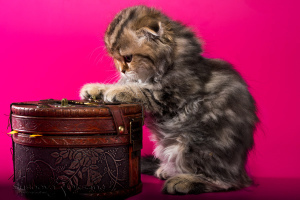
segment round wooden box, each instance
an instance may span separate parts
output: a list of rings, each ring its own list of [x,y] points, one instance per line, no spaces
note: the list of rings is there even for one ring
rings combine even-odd
[[[12,103],[11,108],[11,118],[13,146],[14,175],[15,189],[20,193],[31,196],[40,195],[72,197],[80,197],[125,198],[140,193],[142,189],[140,174],[140,152],[142,145],[143,107],[138,104],[103,104],[96,101],[69,101],[65,99],[61,101],[51,99],[33,102]]]

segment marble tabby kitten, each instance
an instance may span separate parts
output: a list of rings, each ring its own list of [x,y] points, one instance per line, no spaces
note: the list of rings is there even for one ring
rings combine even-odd
[[[113,57],[116,67],[120,71],[121,77],[117,84],[108,85],[96,83],[84,85],[80,93],[81,98],[87,99],[94,95],[109,102],[142,102],[147,110],[146,123],[147,127],[152,131],[152,138],[156,143],[155,158],[145,158],[142,162],[142,173],[151,174],[166,180],[162,191],[169,194],[186,194],[219,191],[242,188],[250,185],[251,181],[246,172],[245,167],[248,151],[253,147],[253,134],[257,120],[255,103],[249,92],[246,84],[238,73],[233,69],[231,65],[221,60],[205,58],[201,56],[201,46],[198,40],[190,29],[178,22],[173,21],[156,9],[140,6],[123,9],[114,19],[107,29],[105,36],[105,43],[109,54]]]

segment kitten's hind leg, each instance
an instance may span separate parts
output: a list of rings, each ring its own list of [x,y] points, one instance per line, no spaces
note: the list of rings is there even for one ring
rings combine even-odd
[[[197,194],[209,192],[222,191],[227,190],[232,188],[232,186],[226,183],[220,181],[210,180],[201,175],[191,174],[178,174],[166,180],[162,192],[168,194],[179,194],[183,195],[184,194]]]

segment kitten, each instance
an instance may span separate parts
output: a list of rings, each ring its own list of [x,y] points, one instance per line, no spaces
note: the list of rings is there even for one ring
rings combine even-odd
[[[219,191],[242,188],[251,185],[251,180],[247,174],[245,168],[248,151],[253,147],[253,132],[258,121],[255,103],[244,81],[231,65],[221,60],[215,59],[208,59],[201,56],[202,49],[198,40],[190,29],[178,22],[173,21],[156,9],[140,6],[123,9],[109,25],[105,34],[105,44],[109,54],[113,57],[116,67],[120,71],[121,77],[117,84],[106,85],[97,83],[84,85],[80,92],[81,98],[86,99],[95,96],[109,102],[142,102],[147,110],[146,124],[152,133],[152,139],[157,143],[154,152],[155,158],[145,158],[142,162],[142,172],[154,175],[162,179],[166,179],[163,192],[170,194],[186,194]]]

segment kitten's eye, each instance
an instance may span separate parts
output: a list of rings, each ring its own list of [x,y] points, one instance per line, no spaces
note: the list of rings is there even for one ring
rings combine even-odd
[[[126,55],[128,56],[123,56],[124,60],[126,63],[130,63],[132,60],[132,55]]]

